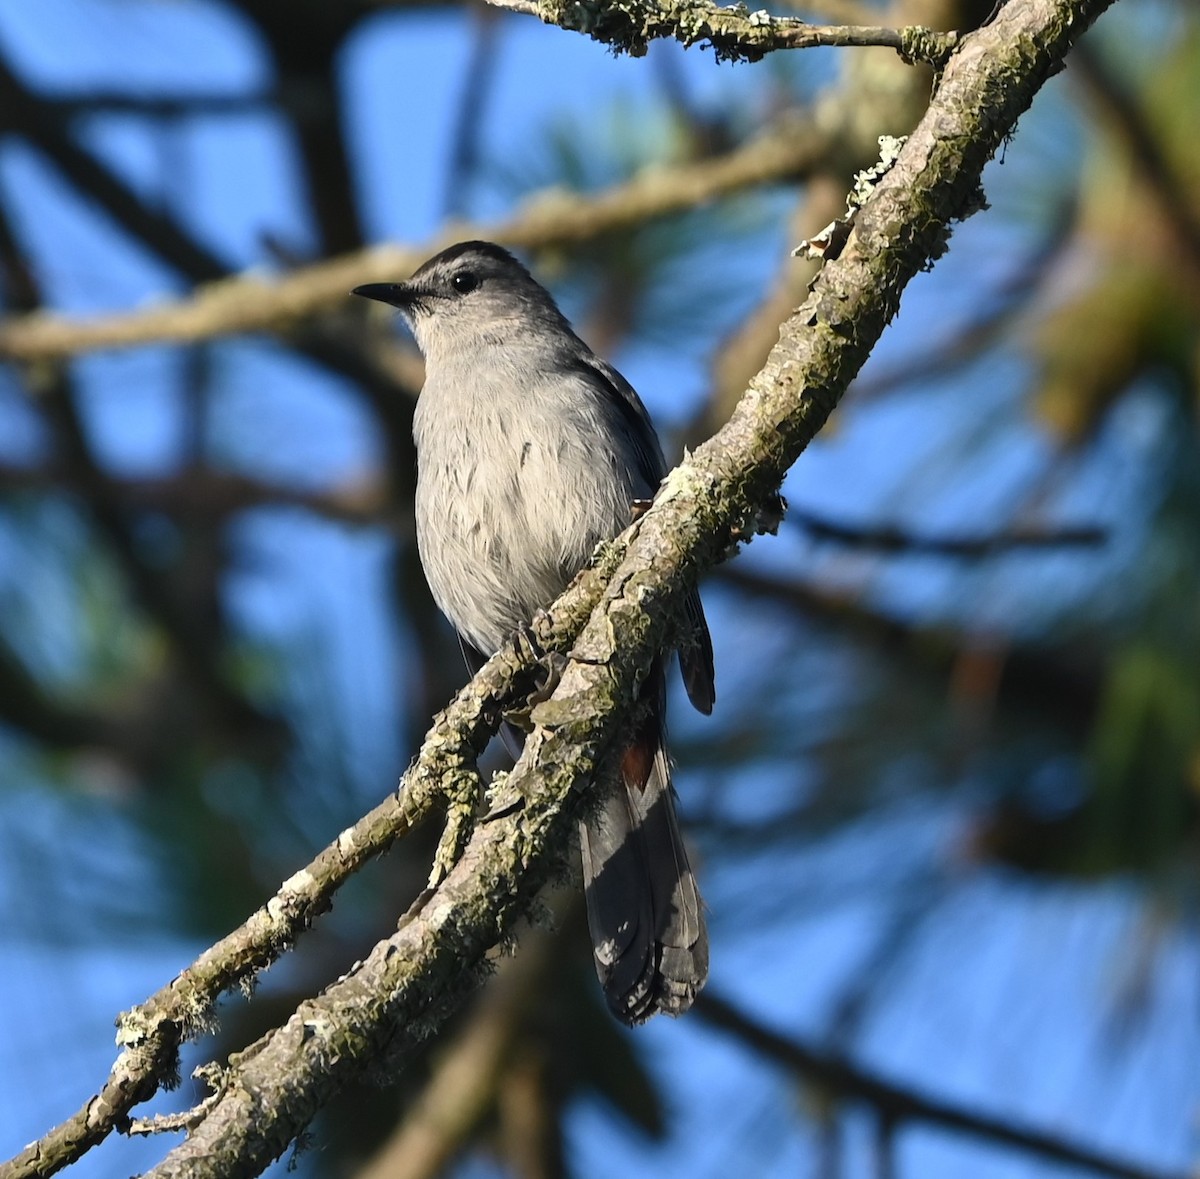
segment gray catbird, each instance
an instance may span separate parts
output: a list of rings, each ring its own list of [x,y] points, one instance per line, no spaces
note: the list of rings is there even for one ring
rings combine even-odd
[[[582,343],[547,292],[511,254],[493,243],[474,241],[455,245],[428,260],[406,283],[361,285],[353,293],[398,307],[404,314],[426,359],[426,379],[415,412],[414,431],[418,460],[416,527],[421,561],[434,598],[459,633],[469,664],[476,667],[561,592],[602,542],[630,524],[635,502],[652,498],[667,468],[648,413],[629,382]],[[689,1007],[707,975],[708,951],[702,904],[677,826],[664,729],[665,679],[661,663],[642,686],[645,714],[626,739],[618,776],[580,827],[585,892],[596,967],[611,1011],[624,1023],[639,1023],[660,1010],[677,1015]],[[685,685],[694,707],[708,714],[714,703],[713,651],[699,597],[687,599],[688,630],[678,652]]]

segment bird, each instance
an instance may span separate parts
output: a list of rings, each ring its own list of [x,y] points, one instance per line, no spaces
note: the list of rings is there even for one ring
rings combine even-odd
[[[456,630],[472,672],[560,594],[603,542],[621,532],[654,495],[668,468],[648,412],[631,384],[580,339],[549,293],[511,252],[490,241],[464,241],[429,258],[404,282],[358,285],[352,293],[399,309],[425,358],[426,376],[415,407],[413,433],[417,455],[416,530],[419,557],[434,600]],[[708,943],[704,907],[679,829],[665,727],[667,657],[662,656],[647,675],[611,781],[597,783],[601,797],[579,822],[585,899],[596,970],[610,1012],[631,1027],[662,1011],[677,1016],[689,1008],[708,977]],[[687,695],[695,708],[708,715],[716,702],[712,643],[699,594],[689,593],[677,655]]]

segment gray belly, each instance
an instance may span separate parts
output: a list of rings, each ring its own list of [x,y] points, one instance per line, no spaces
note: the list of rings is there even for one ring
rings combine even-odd
[[[552,437],[534,428],[523,438],[493,421],[472,422],[472,429],[441,430],[435,439],[420,439],[416,515],[419,552],[434,599],[456,628],[478,650],[490,655],[540,608],[549,605],[590,558],[597,544],[620,531],[630,520],[632,500],[650,493],[597,431],[560,431]]]

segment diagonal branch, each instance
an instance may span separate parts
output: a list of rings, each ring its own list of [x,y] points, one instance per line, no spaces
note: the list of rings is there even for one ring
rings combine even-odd
[[[458,225],[432,245],[413,248],[382,246],[299,269],[274,281],[252,272],[208,284],[188,299],[122,314],[80,320],[42,312],[0,322],[0,360],[34,361],[74,356],[91,350],[165,341],[192,342],[229,333],[278,330],[317,312],[342,305],[351,286],[392,279],[411,272],[435,247],[470,236],[486,237],[522,249],[572,244],[708,203],[762,184],[779,183],[802,176],[828,150],[827,136],[810,121],[793,117],[781,120],[759,136],[725,155],[668,169],[646,170],[624,184],[591,196],[554,189],[533,195],[509,221],[489,226]]]
[[[0,57],[0,105],[7,112],[11,127],[46,157],[73,187],[88,195],[89,200],[127,229],[136,224],[135,235],[164,260],[196,281],[216,280],[230,269],[216,253],[191,238],[173,216],[152,206],[110,170],[95,153],[80,145],[72,136],[66,114],[44,101],[37,92],[25,84],[7,63]]]
[[[529,905],[565,845],[586,784],[613,751],[646,671],[670,638],[676,616],[701,571],[714,565],[761,527],[783,476],[827,418],[894,313],[907,282],[944,251],[950,223],[979,209],[981,170],[1077,37],[1113,0],[1011,0],[992,25],[966,38],[948,66],[928,112],[865,205],[841,257],[825,265],[808,299],[784,325],[779,342],[727,425],[666,479],[651,509],[607,548],[603,567],[587,572],[567,593],[573,611],[584,608],[600,582],[607,585],[572,649],[570,661],[553,695],[532,709],[533,728],[521,759],[491,799],[491,809],[442,883],[391,937],[288,1021],[229,1064],[219,1094],[191,1134],[152,1173],[159,1176],[256,1175],[301,1132],[324,1102],[367,1067],[398,1057],[437,1028],[486,967],[486,956]],[[427,738],[419,767],[458,798],[476,780],[469,756],[470,717]],[[521,662],[498,654],[462,696],[484,711],[479,695],[506,660],[514,675]],[[284,948],[269,937],[254,945],[241,977]],[[23,1156],[23,1169],[0,1168],[3,1178],[52,1172],[39,1166],[40,1143]],[[562,598],[541,624],[561,636],[566,607]],[[140,1029],[127,1019],[124,1034],[138,1048]]]
[[[506,1073],[513,1065],[518,1040],[538,996],[560,942],[547,929],[540,929],[522,939],[521,954],[501,961],[496,974],[451,1042],[440,1051],[432,1075],[395,1130],[357,1174],[354,1179],[433,1179],[445,1173],[457,1154],[465,1149],[470,1135],[497,1102]]]
[[[529,690],[532,667],[530,661],[505,650],[493,657],[437,718],[399,788],[282,885],[274,897],[143,1004],[120,1017],[118,1041],[123,1048],[103,1088],[72,1117],[0,1167],[0,1179],[54,1175],[127,1122],[131,1110],[172,1080],[180,1045],[204,1029],[206,1017],[220,996],[247,982],[286,952],[319,915],[330,909],[334,894],[351,876],[423,820],[440,798],[451,797],[464,778],[473,775],[473,758],[496,729],[500,706]],[[534,629],[540,647],[548,652],[565,650],[599,597],[606,569],[596,568],[583,575]]]

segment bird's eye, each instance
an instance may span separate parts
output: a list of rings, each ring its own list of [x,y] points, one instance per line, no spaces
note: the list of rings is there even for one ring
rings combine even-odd
[[[456,291],[461,294],[465,294],[470,292],[477,288],[479,284],[479,280],[476,274],[471,271],[461,271],[453,276],[452,280],[452,284]]]

